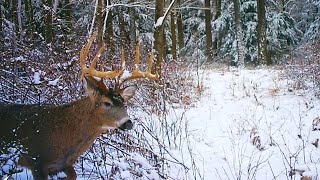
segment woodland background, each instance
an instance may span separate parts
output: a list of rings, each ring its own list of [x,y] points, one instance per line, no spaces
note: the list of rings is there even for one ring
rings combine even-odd
[[[183,167],[186,173],[192,170],[194,178],[198,177],[199,169],[193,161],[191,150],[189,154],[192,164],[191,169],[187,167],[170,153],[170,148],[179,148],[183,136],[181,129],[187,128],[178,117],[169,116],[171,110],[179,108],[190,109],[206,88],[198,73],[200,68],[210,69],[220,67],[256,68],[267,65],[273,67],[288,67],[289,76],[296,81],[297,86],[306,86],[307,79],[311,79],[316,84],[313,89],[318,98],[320,93],[319,63],[320,59],[320,0],[314,0],[179,0],[171,1],[157,0],[153,1],[135,0],[98,0],[92,1],[78,0],[0,0],[0,101],[6,103],[51,104],[59,105],[83,97],[83,91],[79,78],[79,52],[93,31],[97,31],[98,35],[90,56],[94,56],[101,46],[106,45],[105,52],[99,61],[98,68],[108,70],[115,68],[120,60],[121,49],[124,48],[128,64],[133,63],[135,45],[140,39],[142,43],[141,53],[142,63],[146,62],[152,49],[157,50],[155,63],[161,76],[158,82],[136,82],[142,87],[130,107],[132,118],[139,119],[135,130],[131,133],[113,132],[108,136],[101,136],[94,145],[78,162],[77,171],[82,177],[116,179],[121,171],[121,164],[124,160],[128,165],[132,177],[138,179],[152,173],[144,173],[140,168],[144,163],[133,158],[126,152],[135,152],[145,159],[156,173],[158,178],[170,178],[169,168],[174,164]],[[0,167],[7,163],[8,159],[0,159]],[[15,171],[3,173],[12,175]],[[108,162],[100,161],[108,158]]]

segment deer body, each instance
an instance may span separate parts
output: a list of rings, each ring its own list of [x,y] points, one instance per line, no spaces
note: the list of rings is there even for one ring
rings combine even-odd
[[[76,175],[72,166],[77,160],[80,155],[90,147],[98,136],[111,128],[132,129],[132,123],[129,119],[124,105],[124,101],[132,97],[136,88],[135,86],[131,86],[122,91],[118,94],[112,90],[101,89],[97,86],[95,80],[91,78],[94,83],[90,82],[87,91],[90,96],[62,106],[50,106],[46,105],[42,106],[34,105],[0,105],[0,145],[12,144],[21,147],[23,152],[19,160],[19,164],[32,170],[35,179],[46,179],[48,175],[54,174],[63,170],[69,179],[75,179]]]
[[[0,155],[12,148],[18,149],[19,155],[18,164],[31,170],[35,180],[47,180],[48,176],[63,171],[67,174],[67,179],[73,180],[76,179],[76,173],[73,167],[79,156],[85,152],[99,135],[108,131],[108,129],[119,129],[124,130],[132,128],[133,124],[129,118],[126,110],[125,103],[134,96],[137,86],[120,87],[127,80],[142,78],[147,78],[153,80],[159,77],[151,73],[153,58],[152,52],[148,63],[148,71],[142,72],[137,68],[139,64],[139,42],[136,48],[136,56],[134,69],[131,76],[124,79],[113,89],[108,87],[103,83],[103,79],[108,78],[115,78],[121,76],[124,71],[124,56],[122,56],[121,71],[114,71],[102,72],[94,69],[96,63],[99,58],[103,48],[100,49],[98,53],[94,58],[89,68],[86,65],[85,61],[90,47],[94,39],[94,34],[89,40],[87,44],[80,52],[80,65],[84,79],[83,84],[87,97],[67,104],[58,106],[51,105],[16,105],[0,104]],[[96,77],[102,78],[99,81]]]

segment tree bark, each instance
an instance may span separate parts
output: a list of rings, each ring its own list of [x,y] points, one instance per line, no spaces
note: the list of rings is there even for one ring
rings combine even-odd
[[[113,44],[113,38],[114,40],[113,33],[113,15],[111,11],[109,11],[108,16],[106,22],[106,35],[105,39],[107,48],[108,54],[107,58],[110,59],[111,59],[113,54],[114,54],[115,50],[115,48]]]
[[[16,36],[19,37],[20,35],[19,36],[20,32],[19,29],[18,14],[17,7],[18,9],[18,4],[17,0],[12,0],[12,12],[13,16],[14,28]]]
[[[184,36],[183,29],[182,14],[182,10],[180,10],[182,9],[178,10],[177,19],[177,25],[178,35],[178,39],[179,49],[182,50],[180,49],[184,48]],[[177,0],[178,7],[180,7],[181,3],[181,0]]]
[[[33,19],[33,8],[31,0],[25,0],[24,3],[25,7],[26,21],[26,26],[27,32],[26,30],[27,35],[31,35],[34,30]]]
[[[2,8],[0,8],[0,38],[4,37],[3,36],[3,32],[2,21],[3,23],[2,19],[3,17],[2,12]],[[0,0],[0,5],[4,4],[3,3],[2,1],[4,0]]]
[[[52,0],[44,0],[44,3],[43,3],[46,7],[44,11],[44,22],[46,27],[45,32],[45,37],[46,43],[50,43],[53,42],[53,33],[52,16]]]
[[[136,34],[136,13],[135,8],[131,8],[129,9],[130,19],[130,43],[132,47],[134,47],[136,43],[137,39]],[[132,0],[129,0],[129,3],[133,3],[136,1]]]
[[[177,59],[177,41],[176,32],[175,17],[175,12],[173,11],[172,10],[170,15],[171,19],[171,26],[172,42],[172,56],[174,61],[178,60]]]
[[[126,39],[126,31],[124,18],[123,16],[124,12],[122,7],[120,7],[118,8],[119,12],[117,13],[118,15],[119,22],[120,36],[121,44],[124,46],[128,44],[128,43]]]
[[[161,26],[157,26],[155,29],[154,36],[154,49],[156,50],[157,54],[156,67],[158,67],[159,68],[163,60],[164,56],[164,49],[165,51],[164,44],[164,29],[162,24]],[[155,17],[155,22],[156,24],[159,19],[159,18],[163,16],[164,4],[164,0],[156,0],[155,10],[156,8]],[[159,72],[160,70],[161,69],[156,70]]]
[[[234,6],[235,24],[235,28],[237,52],[237,61],[239,66],[242,67],[244,66],[244,50],[245,50],[244,46],[243,37],[243,33],[241,23],[240,5],[240,1],[238,0],[233,0]]]
[[[265,16],[266,7],[265,9],[266,1],[264,0],[257,0],[257,4],[258,22],[257,28],[258,44],[258,53],[259,63],[270,65],[272,64],[271,58],[268,53],[267,47],[266,36],[266,14]]]
[[[21,33],[22,29],[22,16],[21,18],[22,14],[22,4],[21,0],[18,0],[17,14],[18,20],[18,27],[19,35],[19,39],[22,40],[21,34],[22,35]]]
[[[206,44],[207,58],[208,62],[211,62],[213,60],[212,43],[212,39],[211,22],[211,13],[210,0],[205,0],[205,23],[206,39]]]
[[[96,24],[97,22],[98,35],[97,39],[98,47],[99,48],[103,46],[103,28],[104,24],[103,19],[103,2],[102,0],[98,0],[97,9]]]
[[[64,15],[67,22],[68,31],[70,31],[71,30],[73,25],[72,18],[72,2],[69,0],[65,0],[65,6]]]
[[[221,38],[220,32],[217,32],[217,34],[215,36],[213,44],[213,50],[215,53],[216,56],[217,54],[217,53],[219,46]],[[222,4],[221,0],[216,0],[216,6],[215,4],[216,9],[215,20],[219,18],[221,15],[221,4]]]

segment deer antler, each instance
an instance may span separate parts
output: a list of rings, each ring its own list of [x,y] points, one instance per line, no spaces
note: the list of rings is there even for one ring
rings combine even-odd
[[[147,71],[143,72],[139,70],[140,58],[140,41],[139,41],[136,46],[135,53],[135,63],[134,68],[131,74],[131,76],[124,78],[121,84],[122,84],[126,81],[134,79],[142,78],[146,78],[150,80],[155,80],[159,78],[159,75],[157,74],[152,74],[152,68],[154,53],[154,48],[152,51],[149,58],[148,63],[148,67]],[[124,62],[123,58],[122,61],[123,62]],[[124,58],[124,56],[121,57]]]
[[[97,61],[100,57],[105,48],[104,46],[100,48],[98,52],[92,61],[88,69],[85,62],[87,57],[88,52],[93,41],[97,34],[96,32],[94,33],[93,33],[88,42],[82,49],[80,53],[80,65],[82,72],[80,79],[87,75],[92,76],[103,78],[113,78],[117,77],[123,73],[124,69],[122,69],[119,71],[108,71],[104,72],[96,70],[95,68]]]

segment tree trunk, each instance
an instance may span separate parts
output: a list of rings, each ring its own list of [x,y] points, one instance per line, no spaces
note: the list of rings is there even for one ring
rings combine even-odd
[[[266,10],[265,6],[266,4],[265,0],[257,0],[257,4],[258,22],[257,28],[258,44],[258,53],[259,63],[265,64],[267,65],[271,65],[272,63],[271,59],[268,53],[267,47],[266,36],[266,15],[265,17]]]
[[[178,60],[177,59],[177,41],[176,32],[175,17],[175,12],[173,11],[172,10],[170,15],[171,19],[171,26],[172,42],[172,56],[174,61]]]
[[[106,22],[106,35],[105,39],[107,48],[108,54],[107,58],[111,60],[112,58],[113,53],[114,55],[115,49],[113,42],[113,15],[111,11],[109,11],[108,16]]]
[[[59,0],[53,0],[52,13],[54,18],[55,17],[57,16],[57,11],[59,4]]]
[[[136,34],[136,13],[135,8],[131,8],[129,9],[130,19],[130,43],[132,47],[134,47],[136,43],[137,39]],[[133,3],[136,1],[132,0],[129,0],[129,3]]]
[[[20,32],[19,29],[18,14],[17,7],[18,9],[18,4],[17,0],[12,0],[12,12],[13,16],[14,28],[16,36],[19,37],[20,35],[19,36]]]
[[[52,16],[52,0],[44,0],[44,4],[46,7],[44,11],[44,23],[46,26],[45,33],[45,37],[46,43],[51,43],[53,40],[53,33]]]
[[[26,21],[26,29],[27,29],[26,31],[27,35],[31,35],[34,30],[33,19],[33,9],[31,0],[25,0],[24,3],[25,7]]]
[[[73,25],[72,20],[72,4],[71,0],[65,0],[65,4],[64,13],[65,19],[67,22],[68,31],[70,31],[71,30]]]
[[[118,14],[119,23],[120,37],[121,43],[124,47],[125,46],[129,43],[126,40],[126,32],[125,23],[123,15],[124,14],[123,7],[119,7],[118,10],[120,11],[116,14]]]
[[[157,57],[156,66],[157,67],[159,68],[163,60],[164,54],[164,49],[165,51],[164,44],[164,27],[162,24],[161,26],[157,26],[155,29],[154,36],[154,49],[155,49],[157,53]],[[163,16],[164,4],[164,0],[156,0],[155,10],[156,8],[155,17],[155,22],[156,24],[159,19],[159,18]],[[159,69],[156,71],[160,72],[161,70]]]
[[[3,32],[2,21],[3,16],[2,13],[2,8],[0,8],[0,38],[1,40],[3,36]],[[0,0],[0,5],[4,4],[1,2],[4,0]]]
[[[213,44],[213,50],[215,53],[216,56],[217,54],[217,53],[219,46],[221,38],[220,32],[217,32],[217,34],[215,36]],[[221,0],[216,0],[216,9],[215,20],[218,19],[221,15],[221,6],[222,8],[221,4],[222,4]]]
[[[210,0],[205,0],[205,23],[206,39],[206,44],[207,58],[208,62],[211,62],[213,60],[212,43],[212,39],[211,22],[211,13],[210,4]]]
[[[243,33],[241,23],[240,5],[240,1],[238,0],[233,0],[234,5],[235,25],[236,42],[237,50],[237,61],[239,66],[242,67],[244,66],[244,50],[245,50],[244,46],[243,37]]]
[[[22,33],[21,35],[22,27],[22,16],[21,18],[22,14],[22,4],[21,0],[18,0],[17,14],[18,20],[18,27],[19,35],[19,39],[22,40],[22,35],[21,37]]]
[[[178,10],[177,19],[177,25],[178,35],[178,39],[179,49],[182,50],[180,49],[184,48],[184,36],[183,29],[182,14],[182,10],[180,10],[182,9]],[[177,0],[178,7],[180,7],[181,3],[181,0]]]
[[[97,9],[97,13],[96,20],[98,32],[97,43],[98,41],[98,48],[102,47],[103,45],[103,28],[104,24],[103,19],[103,2],[102,0],[98,0]]]

